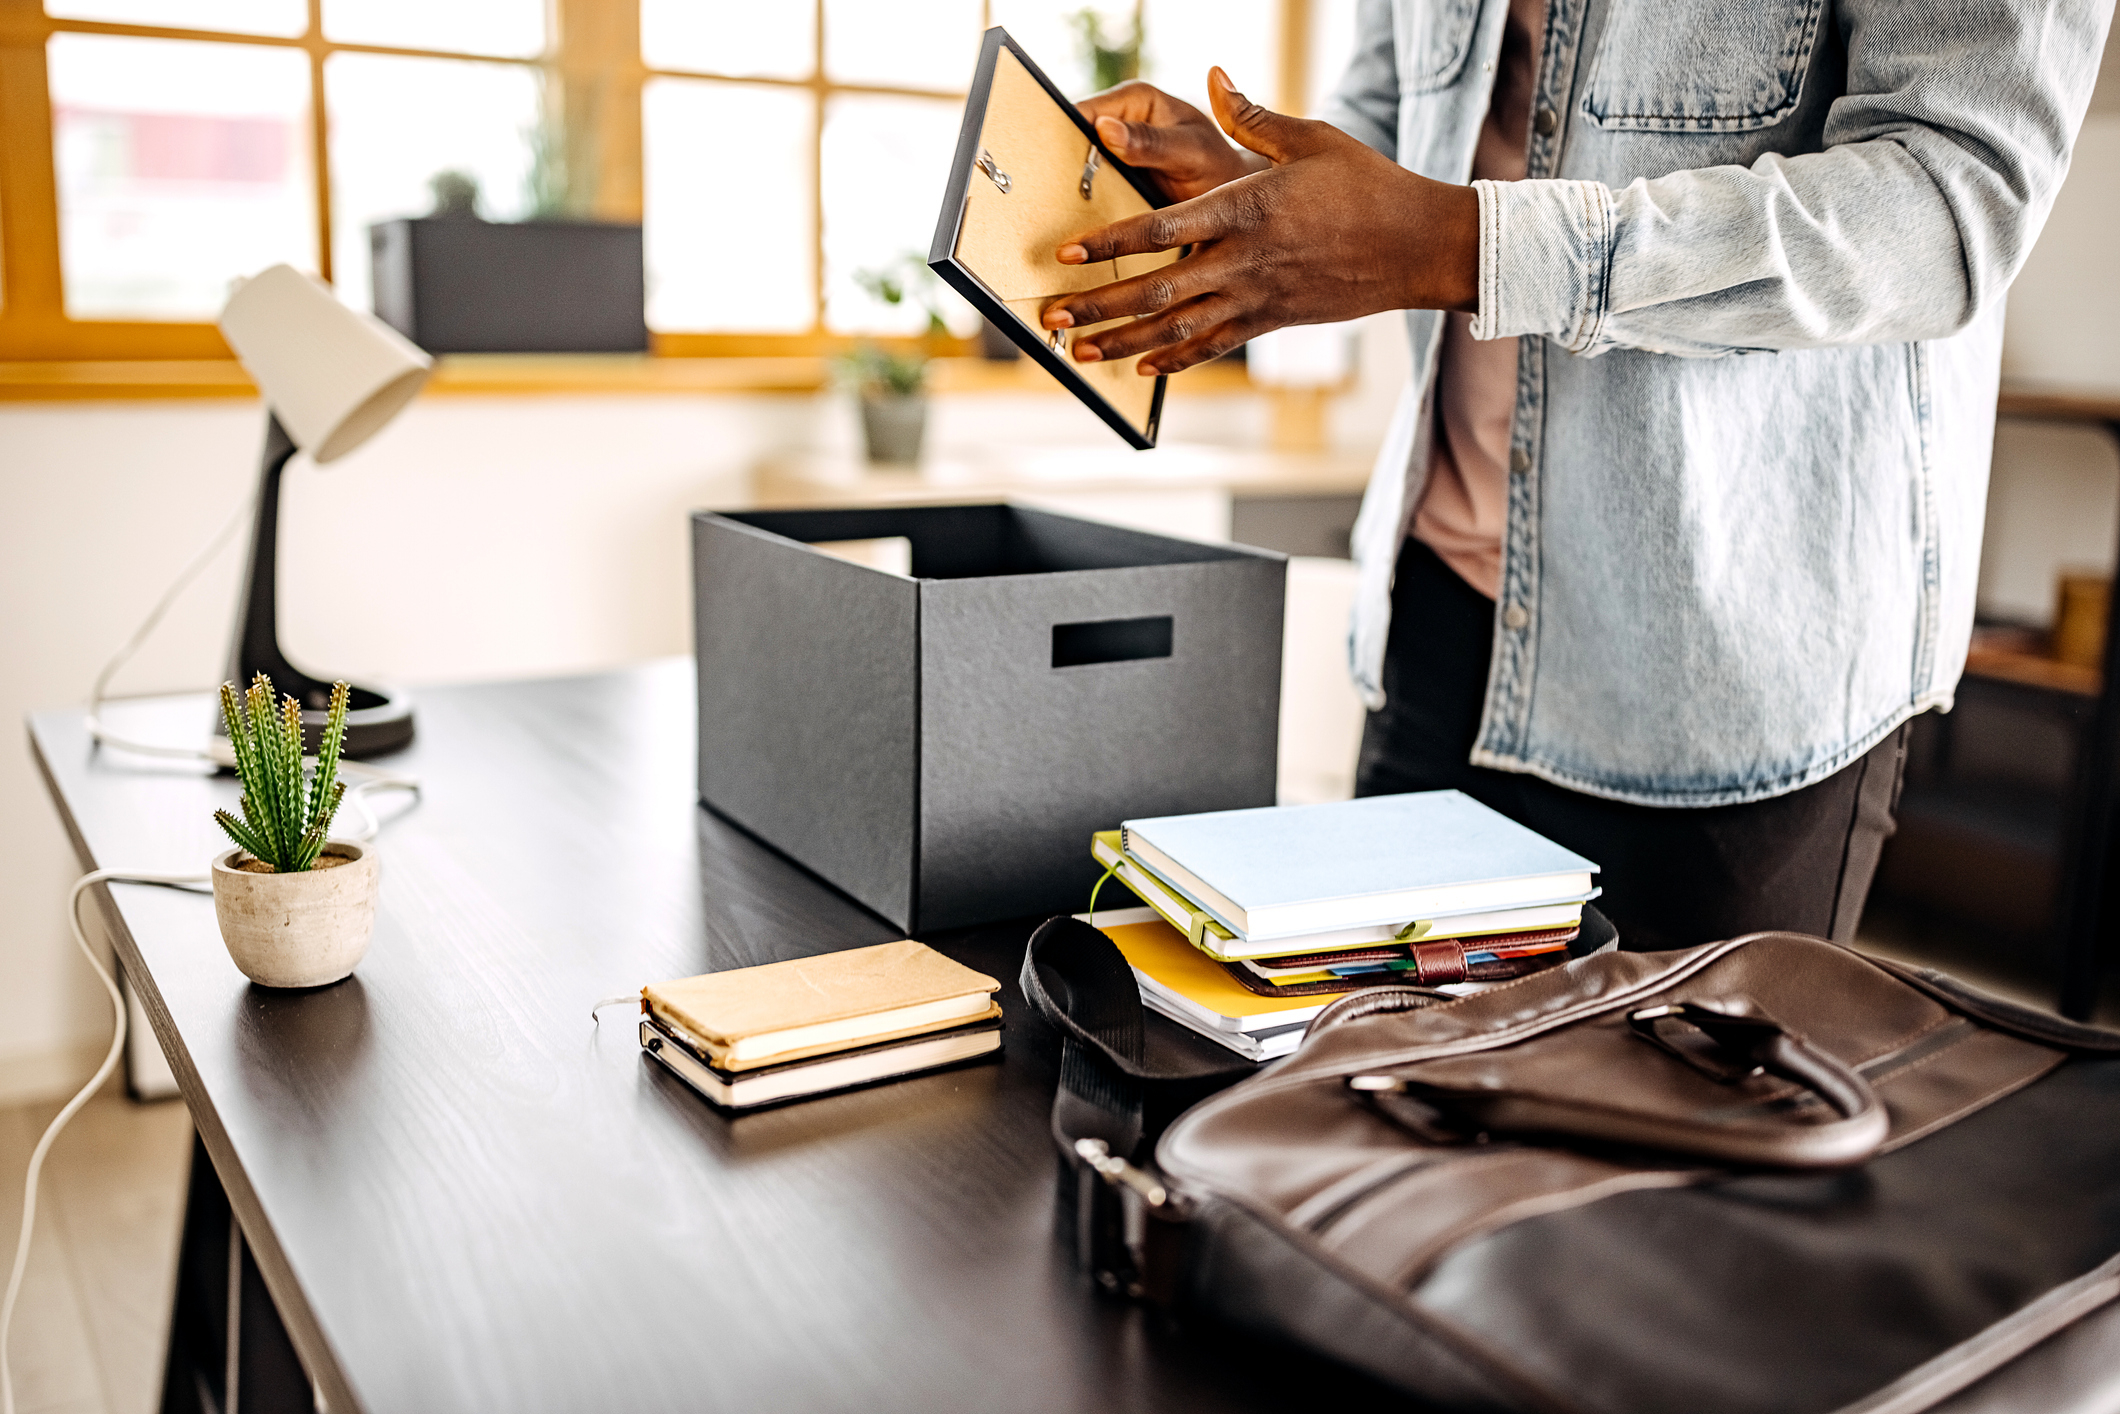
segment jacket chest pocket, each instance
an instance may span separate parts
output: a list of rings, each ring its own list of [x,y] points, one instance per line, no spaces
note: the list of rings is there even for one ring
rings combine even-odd
[[[1654,0],[1615,0],[1604,25],[1581,107],[1593,126],[1609,130],[1724,132],[1755,130],[1777,124],[1794,109],[1818,34],[1825,0],[1750,0],[1736,4],[1674,6]]]
[[[1413,93],[1438,91],[1454,83],[1464,67],[1472,45],[1481,0],[1413,0],[1396,6],[1402,90]]]

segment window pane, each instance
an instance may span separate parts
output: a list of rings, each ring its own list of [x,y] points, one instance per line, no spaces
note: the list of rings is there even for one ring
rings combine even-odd
[[[1088,8],[1097,11],[1107,36],[1127,34],[1133,11],[1132,3],[1086,7],[1078,0],[991,0],[991,23],[1004,27],[1046,75],[1070,97],[1080,98],[1093,91],[1092,72],[1073,17]]]
[[[46,0],[44,10],[50,17],[178,28],[190,28],[282,36],[298,36],[307,28],[307,7],[303,0]]]
[[[874,0],[825,0],[825,52],[827,76],[837,81],[961,92],[967,88],[977,56],[981,7],[977,0],[909,0],[900,4],[884,4]]]
[[[66,306],[74,318],[211,319],[224,304],[230,280],[280,261],[314,268],[314,192],[310,175],[307,60],[298,49],[64,33],[50,37],[48,55]]]
[[[822,144],[827,318],[828,327],[839,332],[918,333],[926,324],[919,311],[879,305],[852,279],[854,270],[884,266],[913,251],[925,262],[954,150],[961,110],[952,102],[881,96],[840,95],[829,103]]]
[[[386,219],[427,214],[434,206],[427,182],[440,171],[457,170],[470,175],[480,187],[479,213],[490,219],[517,219],[525,210],[531,134],[539,117],[540,82],[536,70],[524,65],[342,53],[327,60],[325,86],[331,137],[334,275],[342,298],[361,308],[370,307],[371,272],[368,225]]]
[[[801,79],[812,75],[815,56],[815,7],[808,3],[759,3],[755,0],[641,0],[640,16],[643,59],[650,67],[696,70],[723,74]]]
[[[541,56],[547,44],[544,0],[324,0],[322,10],[325,35],[335,41],[519,57]]]
[[[1210,66],[1219,63],[1246,94],[1269,105],[1278,101],[1279,0],[1143,0],[1142,77],[1207,112],[1205,73]],[[1086,7],[1077,0],[991,0],[992,23],[1006,27],[1054,82],[1071,96],[1083,96],[1094,89],[1092,70],[1076,18]],[[1119,0],[1087,7],[1097,12],[1108,40],[1130,33],[1134,6]],[[1350,0],[1313,0],[1319,9],[1351,10]],[[1342,51],[1331,59],[1334,80],[1349,56]],[[1351,47],[1351,29],[1344,40]],[[1332,30],[1335,44],[1341,31]]]
[[[1238,89],[1254,100],[1270,106],[1278,102],[1278,0],[1144,0],[1143,79],[1209,113],[1205,76],[1210,66],[1220,64]]]
[[[808,91],[687,79],[654,79],[643,92],[645,232],[649,325],[675,331],[806,331],[812,324],[813,231],[810,212],[813,106]]]

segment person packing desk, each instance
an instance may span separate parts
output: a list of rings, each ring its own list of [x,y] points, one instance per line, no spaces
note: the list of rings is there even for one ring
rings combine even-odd
[[[1405,310],[1414,375],[1377,464],[1353,538],[1360,585],[1350,638],[1351,669],[1368,708],[1357,793],[1457,788],[1603,865],[1604,907],[1631,950],[1685,946],[1769,928],[1851,939],[1894,814],[1912,716],[1949,708],[1969,642],[2007,291],[2047,217],[2090,100],[2112,0],[1758,0],[1360,0],[1357,53],[1317,122],[1270,112],[1210,72],[1211,118],[1144,83],[1125,83],[1079,105],[1116,155],[1154,173],[1174,205],[1085,232],[1056,251],[1062,264],[1193,246],[1180,263],[1054,300],[1041,317],[1049,330],[1140,317],[1073,343],[1076,360],[1135,359],[1142,375],[1187,369],[1272,328]]]

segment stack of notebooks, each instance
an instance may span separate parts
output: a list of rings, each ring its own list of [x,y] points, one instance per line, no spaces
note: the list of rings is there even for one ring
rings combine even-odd
[[[1377,985],[1417,985],[1454,993],[1520,977],[1567,960],[1598,866],[1456,791],[1436,791],[1295,807],[1265,808],[1138,820],[1092,837],[1092,856],[1149,908],[1092,916],[1129,958],[1148,1006],[1255,1060],[1291,1052],[1309,1020],[1342,993]]]
[[[744,1109],[893,1078],[992,1054],[1000,1048],[999,982],[912,940],[901,941],[653,984],[642,989],[641,1046],[711,1102],[729,1109]]]

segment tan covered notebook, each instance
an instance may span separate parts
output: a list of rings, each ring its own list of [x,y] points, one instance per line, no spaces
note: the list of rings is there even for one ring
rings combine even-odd
[[[902,941],[652,984],[642,989],[643,1010],[727,1071],[739,1071],[994,1019],[1001,1011],[993,996],[1001,984],[916,941]]]
[[[1113,156],[1079,112],[1000,27],[987,31],[967,102],[956,156],[930,253],[930,265],[990,321],[1138,449],[1155,445],[1166,379],[1139,376],[1135,357],[1081,364],[1069,352],[1074,337],[1109,325],[1062,331],[1045,331],[1038,322],[1053,299],[1156,269],[1180,258],[1176,250],[1078,266],[1062,266],[1054,256],[1059,244],[1090,229],[1167,204],[1151,181]]]

